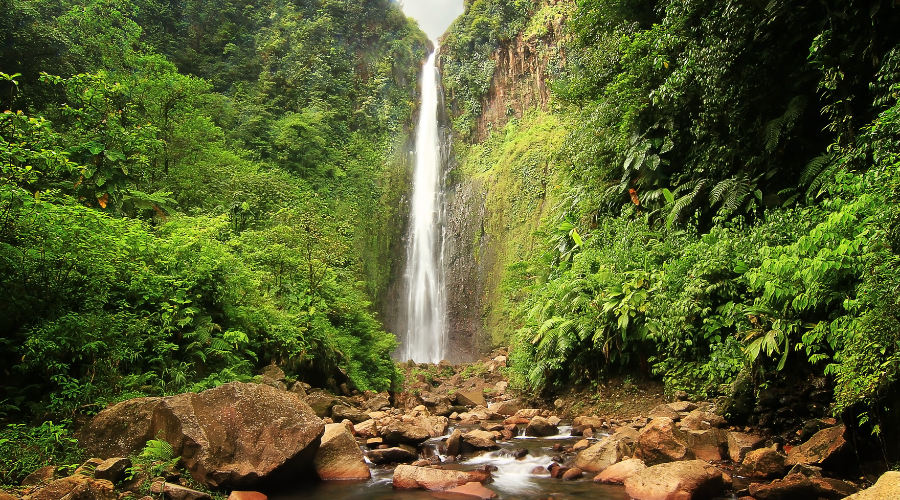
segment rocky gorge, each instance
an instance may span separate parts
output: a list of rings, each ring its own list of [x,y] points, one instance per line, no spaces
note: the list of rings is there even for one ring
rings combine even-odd
[[[329,489],[308,493],[326,483],[338,484],[347,498],[394,498],[402,493],[417,498],[575,498],[585,495],[613,499],[656,500],[734,498],[745,500],[843,499],[862,500],[896,498],[900,473],[888,472],[880,477],[860,475],[853,443],[845,426],[833,419],[818,419],[818,429],[796,446],[756,426],[734,426],[721,414],[720,401],[688,401],[685,397],[657,405],[632,418],[609,414],[572,415],[561,400],[552,408],[531,405],[527,395],[511,392],[503,374],[506,358],[502,351],[473,364],[405,365],[406,385],[398,392],[333,394],[298,381],[290,382],[276,365],[266,367],[254,383],[235,382],[202,392],[125,401],[106,408],[81,427],[76,436],[91,459],[73,471],[45,467],[26,478],[20,489],[2,494],[2,500],[108,500],[150,497],[172,500],[200,500],[228,496],[232,500],[261,500],[265,498],[329,498]],[[149,445],[162,442],[170,449],[170,462],[148,467],[141,462]]]

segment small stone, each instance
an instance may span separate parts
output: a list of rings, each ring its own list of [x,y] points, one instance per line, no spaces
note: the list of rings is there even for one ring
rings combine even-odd
[[[574,480],[579,479],[583,477],[584,473],[581,469],[576,467],[570,469],[563,474],[562,477],[563,480]]]
[[[132,463],[130,459],[126,458],[111,458],[104,461],[96,467],[94,474],[94,478],[108,480],[115,484],[116,484],[124,480],[126,476],[126,470],[131,467]]]

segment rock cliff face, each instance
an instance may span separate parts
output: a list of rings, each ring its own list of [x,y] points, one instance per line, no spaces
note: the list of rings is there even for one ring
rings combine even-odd
[[[494,331],[497,323],[504,320],[492,313],[501,283],[503,271],[511,258],[522,257],[511,254],[504,240],[512,224],[528,224],[539,218],[545,203],[537,203],[538,210],[526,219],[512,220],[508,200],[497,203],[499,176],[478,177],[465,174],[462,169],[452,164],[446,191],[445,262],[451,351],[458,362],[470,360],[487,351],[503,336]],[[482,110],[469,141],[475,143],[485,142],[493,130],[502,130],[511,118],[519,119],[534,109],[547,111],[550,100],[549,81],[564,64],[565,56],[562,45],[564,17],[550,16],[536,34],[521,33],[514,39],[502,44],[492,55],[495,67],[490,89],[482,101]],[[447,96],[450,115],[457,109],[452,96]],[[564,0],[545,0],[543,6],[552,6]]]
[[[521,118],[525,112],[536,108],[546,110],[550,100],[549,82],[565,66],[566,56],[562,43],[565,17],[559,15],[544,17],[535,14],[535,18],[526,30],[512,40],[502,43],[491,57],[495,68],[489,91],[482,101],[482,110],[470,140],[476,142],[483,142],[493,130],[501,130],[511,117]],[[571,2],[571,0],[544,0],[536,11],[540,12],[558,5]],[[453,119],[456,115],[457,106],[450,94],[447,98]]]

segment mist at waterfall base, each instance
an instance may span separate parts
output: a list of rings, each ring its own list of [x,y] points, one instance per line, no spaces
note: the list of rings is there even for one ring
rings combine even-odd
[[[399,349],[400,359],[423,363],[437,363],[444,359],[447,343],[446,304],[442,255],[443,239],[443,166],[438,118],[439,92],[435,62],[436,54],[432,53],[423,67],[421,92],[422,98],[416,134],[415,162],[410,210],[410,224],[406,270],[407,290],[407,331]]]

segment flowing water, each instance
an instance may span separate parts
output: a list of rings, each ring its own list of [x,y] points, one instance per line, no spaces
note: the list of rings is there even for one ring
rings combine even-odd
[[[500,444],[500,450],[473,457],[467,457],[458,463],[445,461],[441,466],[448,469],[472,470],[488,465],[498,468],[492,474],[494,480],[484,485],[498,494],[500,500],[541,500],[546,499],[561,500],[574,499],[629,500],[623,486],[594,484],[591,480],[595,474],[587,474],[583,480],[565,481],[549,477],[549,473],[536,474],[532,471],[537,467],[546,467],[554,461],[553,445],[558,444],[570,446],[582,438],[570,437],[570,428],[560,427],[560,435],[547,438],[530,438],[521,436]],[[365,482],[351,481],[340,481],[312,483],[297,489],[268,496],[272,500],[390,500],[420,500],[440,498],[466,498],[421,490],[394,490],[392,486],[393,467],[370,465],[374,479]],[[442,437],[425,442],[422,456],[430,456],[440,452]],[[522,448],[529,449],[529,454],[520,460],[511,456],[511,451]],[[461,428],[462,433],[477,427]]]
[[[438,118],[439,92],[434,52],[423,66],[422,79],[422,102],[417,129],[414,176],[406,273],[408,294],[407,303],[407,333],[400,348],[401,360],[436,363],[444,359],[447,342],[446,309],[442,256],[443,238],[442,232],[444,211],[443,202],[443,166]]]

